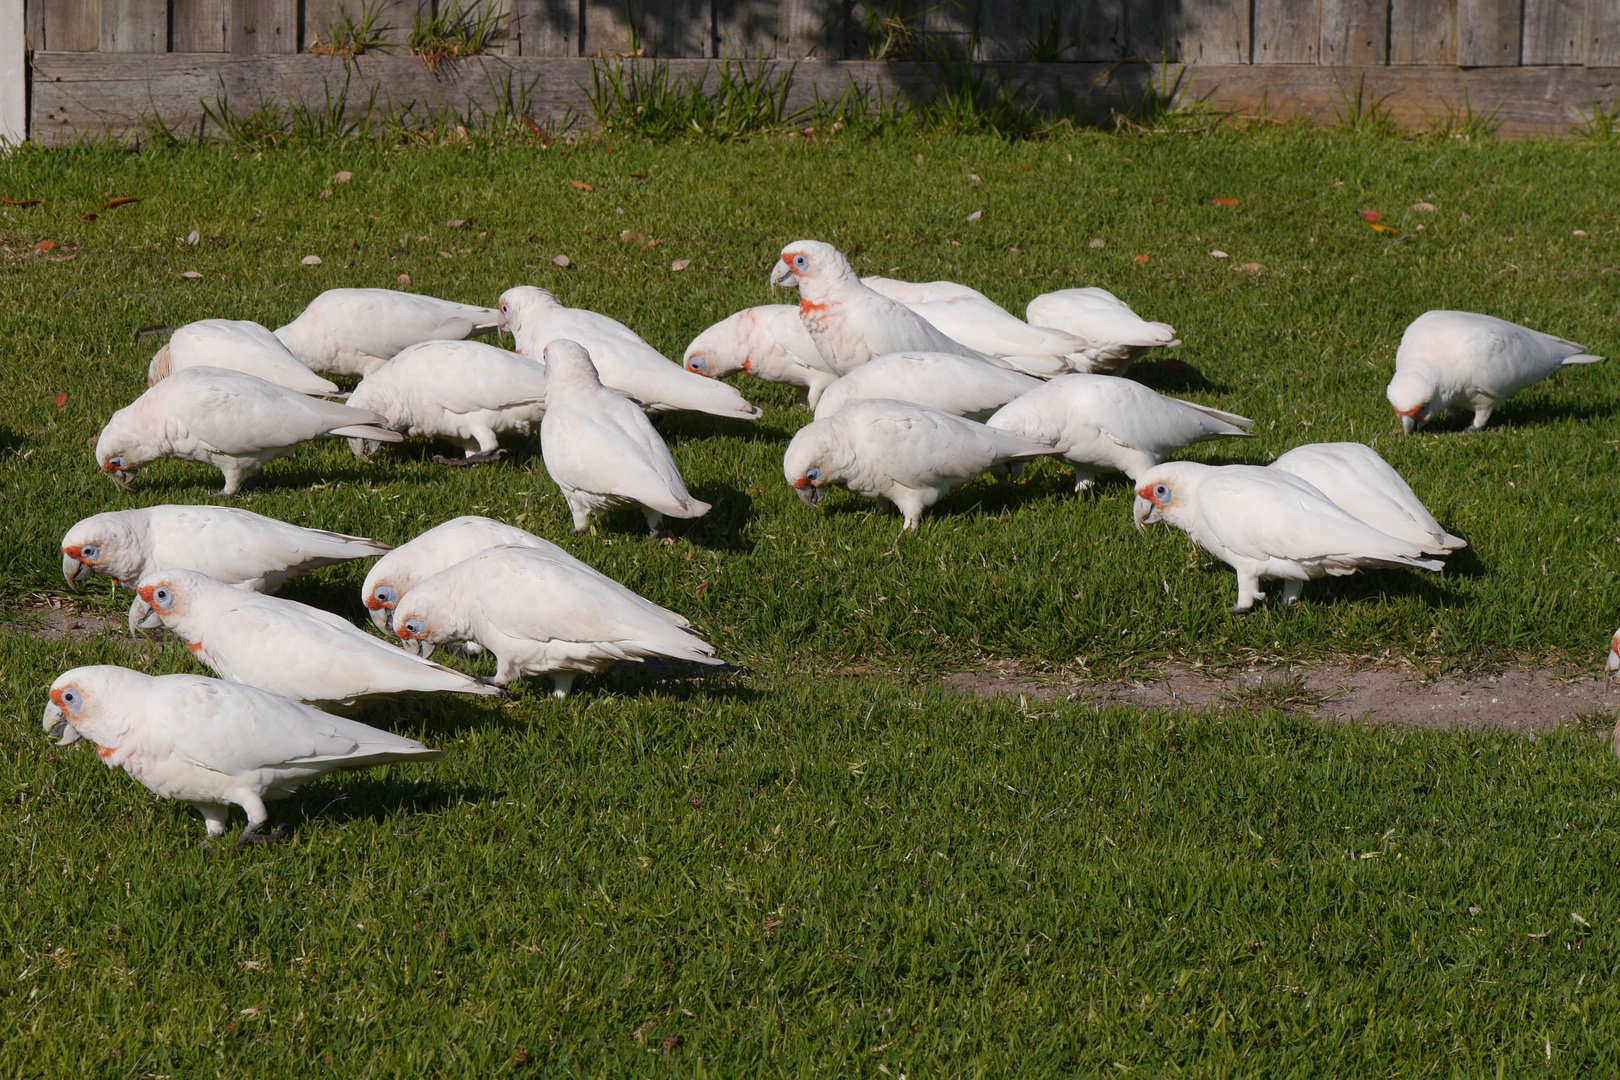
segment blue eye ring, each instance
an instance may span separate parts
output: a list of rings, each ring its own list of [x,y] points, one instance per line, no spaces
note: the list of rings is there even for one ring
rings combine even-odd
[[[108,463],[116,468],[123,469],[126,465],[125,459],[121,456],[113,456],[108,459]]]
[[[93,544],[87,544],[80,547],[80,559],[96,560],[100,554],[100,550],[98,546]]]
[[[795,269],[801,272],[807,269],[808,265],[808,259],[803,253],[793,255],[792,265]]]
[[[688,359],[687,364],[688,369],[699,374],[707,374],[708,366],[705,359],[700,356],[695,356]]]
[[[397,601],[397,594],[394,588],[390,585],[381,585],[373,592],[373,597],[379,604],[388,605],[394,605]]]
[[[166,611],[173,607],[174,597],[172,591],[166,586],[159,586],[152,593],[154,603],[162,610]]]
[[[805,477],[812,485],[821,485],[823,478],[822,470],[818,467],[813,467],[806,472]]]
[[[1171,497],[1171,491],[1169,486],[1163,483],[1159,483],[1154,486],[1153,491],[1153,496],[1156,500],[1163,501],[1169,501]]]
[[[425,635],[425,625],[421,620],[412,618],[404,623],[403,628],[405,631],[415,636],[420,637]]]
[[[68,707],[72,711],[76,711],[81,701],[79,693],[76,689],[68,688],[62,692],[61,697],[63,704]]]

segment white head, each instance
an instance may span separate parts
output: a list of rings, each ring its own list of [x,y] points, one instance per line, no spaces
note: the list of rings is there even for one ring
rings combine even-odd
[[[143,509],[102,513],[83,519],[70,528],[61,541],[62,571],[69,587],[76,589],[77,583],[93,574],[105,576],[126,587],[132,586],[142,574],[148,552],[147,514]]]
[[[559,338],[551,341],[545,346],[542,356],[547,369],[548,391],[581,387],[601,387],[600,377],[589,353],[584,346],[570,339]]]
[[[843,255],[831,245],[813,240],[800,240],[787,245],[781,252],[780,261],[772,272],[771,285],[800,289],[801,302],[817,302],[831,290],[841,285],[859,285],[859,280]]]
[[[56,678],[49,692],[49,700],[42,717],[42,727],[50,737],[58,740],[56,746],[66,746],[83,737],[103,747],[117,746],[129,727],[126,712],[134,698],[147,692],[151,677],[129,669],[108,665],[93,665],[73,669]]]
[[[752,339],[752,332],[758,329],[759,320],[753,307],[735,313],[709,327],[697,336],[687,348],[683,356],[683,365],[687,371],[708,377],[718,379],[737,371],[750,372],[752,367],[751,355],[756,344]]]
[[[1606,673],[1605,677],[1606,685],[1612,681],[1620,671],[1620,628],[1612,636],[1606,663]],[[1615,751],[1620,754],[1620,747]]]
[[[140,467],[164,456],[168,450],[159,432],[152,430],[152,425],[146,422],[142,405],[147,397],[143,394],[141,398],[114,413],[97,438],[95,449],[97,463],[108,477],[124,490],[131,490],[131,480]]]
[[[555,296],[543,288],[532,286],[518,286],[503,292],[498,301],[498,310],[501,316],[500,330],[512,332],[514,343],[514,351],[522,355],[534,356],[524,333],[526,328],[532,330],[538,326],[546,316],[563,307]]]
[[[1435,400],[1438,390],[1432,377],[1420,368],[1405,368],[1395,373],[1386,389],[1386,396],[1401,420],[1404,433],[1411,434],[1441,410],[1436,408]]]
[[[1182,529],[1187,529],[1197,508],[1197,491],[1202,482],[1213,469],[1209,465],[1193,462],[1167,462],[1149,469],[1136,478],[1133,517],[1139,533],[1146,525],[1162,521]]]
[[[816,421],[799,429],[792,439],[784,457],[784,477],[806,506],[816,506],[824,497],[826,488],[845,479],[845,448],[833,418]]]
[[[242,601],[248,594],[200,572],[180,569],[154,570],[143,576],[135,586],[136,597],[128,612],[130,631],[167,627],[187,641],[196,641],[200,635],[195,632],[200,621],[219,609]]]
[[[399,600],[394,611],[392,630],[407,650],[427,659],[439,644],[473,640],[474,636],[469,621],[464,615],[460,598],[468,591],[461,570],[475,561],[471,559],[451,567],[420,582]]]

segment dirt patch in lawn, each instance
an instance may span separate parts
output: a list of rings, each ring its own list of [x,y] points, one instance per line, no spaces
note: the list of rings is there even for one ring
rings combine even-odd
[[[80,613],[71,602],[55,598],[30,598],[11,610],[0,610],[0,631],[29,634],[41,640],[55,642],[66,639],[82,640],[109,632],[128,635],[125,619]]]
[[[1572,668],[1512,669],[1493,674],[1429,677],[1409,666],[1329,663],[1214,672],[1169,665],[1150,678],[1109,681],[1077,681],[1004,667],[952,674],[941,681],[948,690],[979,696],[1023,697],[1032,701],[1076,700],[1099,706],[1114,704],[1184,710],[1277,708],[1305,713],[1326,721],[1404,724],[1433,729],[1500,729],[1527,733],[1576,722],[1594,727],[1593,718],[1613,714],[1620,705],[1620,683],[1608,696],[1602,676]]]

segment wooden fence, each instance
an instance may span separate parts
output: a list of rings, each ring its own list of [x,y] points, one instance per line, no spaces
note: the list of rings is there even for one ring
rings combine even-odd
[[[492,0],[504,31],[484,57],[443,63],[431,73],[403,47],[416,20],[449,0],[169,0],[0,0],[0,134],[54,142],[137,127],[144,115],[189,128],[223,86],[235,101],[321,99],[336,86],[378,87],[391,101],[463,112],[488,101],[503,71],[530,87],[536,116],[579,107],[591,57],[657,56],[690,73],[717,57],[800,59],[801,92],[834,90],[854,79],[901,93],[925,93],[927,73],[913,62],[885,63],[919,41],[973,61],[1019,65],[1009,74],[1033,80],[1038,93],[1092,92],[1096,108],[1117,107],[1144,81],[1120,66],[1136,60],[1187,66],[1182,92],[1240,110],[1266,108],[1330,117],[1345,87],[1361,78],[1402,123],[1421,125],[1465,108],[1500,111],[1504,134],[1560,133],[1594,107],[1612,108],[1620,88],[1620,0],[869,0],[533,0]],[[378,33],[392,45],[345,64],[321,53],[343,14],[357,22],[373,12]],[[13,28],[20,23],[26,36],[27,60]]]

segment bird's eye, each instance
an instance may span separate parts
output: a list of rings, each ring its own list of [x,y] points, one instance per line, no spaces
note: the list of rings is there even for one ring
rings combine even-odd
[[[699,374],[707,374],[707,362],[701,357],[692,357],[687,362],[688,369]]]
[[[813,467],[806,472],[805,477],[811,484],[818,485],[822,483],[823,473],[819,467]]]
[[[793,256],[792,265],[795,270],[802,272],[808,268],[808,258],[803,254],[797,254]]]
[[[404,624],[404,630],[409,634],[415,636],[420,637],[425,635],[425,624],[419,619],[409,619]]]
[[[125,467],[125,459],[121,456],[113,456],[108,459],[108,463],[114,467],[121,469]]]
[[[78,691],[74,689],[70,688],[63,691],[61,695],[61,699],[64,706],[71,712],[76,712],[80,705],[82,700]]]
[[[152,595],[154,604],[162,610],[168,610],[172,607],[174,599],[172,592],[167,586],[161,586],[154,590]]]
[[[393,606],[397,601],[397,594],[395,588],[389,585],[384,585],[377,588],[373,595],[376,601],[381,604],[387,606]]]
[[[1155,485],[1153,489],[1153,496],[1156,500],[1163,501],[1169,501],[1171,495],[1171,491],[1167,484],[1160,483]]]
[[[84,545],[80,548],[80,559],[94,560],[98,558],[100,553],[98,546],[92,544]]]

